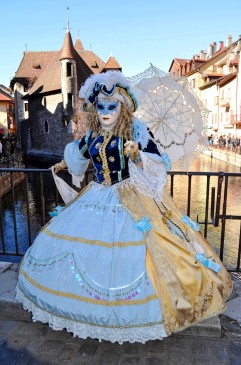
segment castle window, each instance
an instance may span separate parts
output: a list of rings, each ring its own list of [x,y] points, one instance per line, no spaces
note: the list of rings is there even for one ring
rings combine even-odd
[[[67,77],[71,77],[72,75],[72,64],[69,62],[67,62],[66,65],[66,75]]]
[[[32,65],[33,69],[41,69],[41,65],[37,63],[36,63]]]
[[[72,110],[73,104],[73,94],[72,93],[68,93],[68,102],[67,106],[70,111]]]
[[[24,111],[27,112],[29,111],[29,108],[28,103],[24,103]]]
[[[45,120],[44,127],[44,133],[47,134],[49,133],[49,125],[47,120]]]

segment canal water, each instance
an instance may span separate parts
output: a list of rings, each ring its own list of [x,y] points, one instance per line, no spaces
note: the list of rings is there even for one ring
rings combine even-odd
[[[28,229],[26,195],[26,187],[25,183],[20,184],[15,190],[15,196],[16,202],[14,207],[16,214],[17,238],[20,251],[24,253],[27,249],[38,233],[42,226],[40,189],[39,174],[29,176],[28,190],[30,217],[31,237],[29,241],[28,234]],[[191,218],[196,221],[197,217],[199,222],[203,222],[205,217],[206,187],[206,177],[193,176],[192,181],[191,210]],[[226,224],[225,246],[224,253],[224,263],[230,267],[236,266],[238,248],[240,227],[240,221],[230,220]],[[9,251],[15,251],[16,239],[14,232],[13,207],[11,194],[7,194],[2,200],[4,235],[5,248]],[[240,172],[239,168],[205,155],[200,155],[190,168],[190,171],[236,172]],[[229,178],[228,195],[228,203],[227,214],[241,215],[241,207],[240,178]],[[181,210],[185,214],[187,210],[188,181],[188,176],[175,176],[174,181],[174,201]],[[55,207],[56,195],[56,189],[51,174],[43,173],[46,216],[46,222],[50,219],[48,212],[53,211]],[[221,225],[215,228],[210,224],[208,227],[208,239],[211,245],[218,254],[220,245]],[[0,260],[7,261],[19,261],[19,258],[8,257],[0,255]],[[210,188],[213,187],[217,188],[217,177],[212,177],[210,183]],[[2,249],[3,241],[0,233],[0,250]],[[201,231],[203,231],[203,225],[201,225]]]

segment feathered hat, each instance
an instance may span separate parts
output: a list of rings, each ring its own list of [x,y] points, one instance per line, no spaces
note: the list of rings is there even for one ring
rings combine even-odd
[[[119,71],[106,71],[108,72],[98,74],[94,74],[89,77],[82,86],[79,93],[80,98],[84,98],[83,110],[88,111],[92,110],[95,106],[98,96],[102,98],[107,96],[108,97],[113,97],[113,99],[121,101],[125,105],[134,112],[136,111],[138,105],[135,97],[133,93],[131,92],[129,83],[123,74]]]

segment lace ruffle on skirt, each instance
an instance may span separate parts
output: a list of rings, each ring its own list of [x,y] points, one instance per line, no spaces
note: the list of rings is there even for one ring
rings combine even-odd
[[[43,323],[48,323],[53,330],[61,330],[65,329],[73,334],[74,337],[78,337],[85,339],[89,337],[98,339],[99,341],[104,340],[115,342],[122,343],[127,341],[132,343],[137,342],[144,343],[150,340],[161,340],[168,335],[166,335],[163,324],[156,325],[148,327],[146,326],[140,327],[122,328],[100,327],[64,318],[59,317],[41,309],[35,305],[32,301],[25,297],[17,285],[16,290],[16,300],[22,303],[24,309],[30,311],[32,314],[32,318],[33,322],[40,321]]]

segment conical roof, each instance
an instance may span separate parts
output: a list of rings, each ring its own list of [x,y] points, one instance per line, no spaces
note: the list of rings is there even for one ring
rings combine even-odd
[[[115,58],[116,57],[110,56],[103,69],[104,70],[109,70],[116,69],[120,70],[122,69],[120,65]]]
[[[74,59],[75,57],[75,53],[73,44],[71,35],[69,31],[68,26],[67,29],[66,33],[62,50],[60,60],[67,59]]]
[[[84,51],[84,48],[82,43],[79,37],[76,39],[76,41],[74,45],[75,50],[78,52]]]

